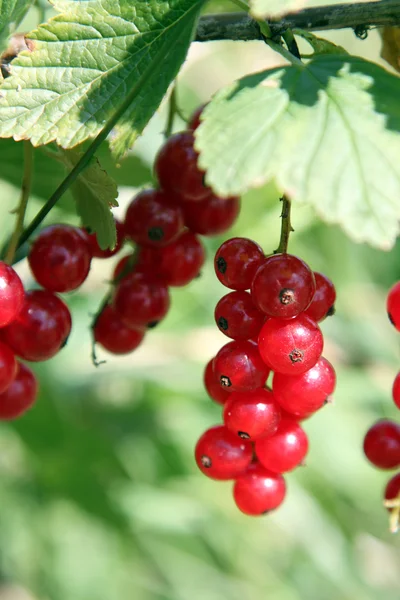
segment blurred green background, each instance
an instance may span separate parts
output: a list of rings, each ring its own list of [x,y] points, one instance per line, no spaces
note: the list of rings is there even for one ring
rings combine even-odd
[[[400,245],[388,254],[353,244],[336,227],[323,225],[307,208],[294,206],[291,250],[333,279],[338,291],[337,314],[322,325],[326,339],[325,355],[337,368],[338,384],[334,402],[304,424],[311,443],[307,466],[288,475],[288,499],[280,510],[260,520],[243,516],[235,509],[231,496],[231,484],[209,481],[198,472],[193,459],[193,447],[201,432],[220,420],[220,408],[209,400],[201,387],[204,364],[226,340],[213,326],[213,308],[225,291],[213,275],[212,255],[227,235],[206,241],[208,260],[201,277],[185,289],[173,290],[172,310],[162,325],[150,333],[142,347],[131,356],[120,358],[107,356],[107,363],[96,370],[91,364],[89,322],[107,288],[114,261],[97,262],[81,291],[67,296],[75,324],[69,344],[55,359],[34,367],[42,386],[36,407],[16,423],[0,425],[0,600],[353,600],[398,599],[400,595],[400,537],[388,534],[387,515],[381,504],[382,491],[390,474],[381,473],[365,462],[361,449],[365,430],[381,416],[399,418],[390,397],[392,380],[399,366],[399,338],[390,325],[385,312],[385,296],[389,287],[400,278]],[[271,66],[279,59],[260,43],[194,45],[178,82],[179,103],[185,115],[211,96],[216,89],[242,74]],[[137,187],[150,181],[152,159],[162,140],[166,108],[164,104],[126,160],[110,170],[120,185],[120,216]],[[270,253],[279,240],[279,191],[272,185],[245,195],[241,216],[231,233],[255,238]],[[2,230],[4,239],[12,226],[21,177],[20,146],[3,139],[0,143],[0,181]],[[61,174],[37,155],[31,216],[55,187]],[[348,32],[328,36],[353,52],[378,61],[379,37],[374,31],[364,43]],[[50,219],[75,222],[72,199],[66,196]],[[21,30],[27,30],[36,25],[39,14],[33,8]],[[33,283],[24,261],[17,266],[28,288]],[[229,9],[229,2],[214,2],[209,8]],[[111,164],[104,150],[105,166]]]

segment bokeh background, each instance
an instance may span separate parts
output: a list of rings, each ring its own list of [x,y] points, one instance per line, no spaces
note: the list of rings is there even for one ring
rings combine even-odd
[[[166,319],[133,355],[121,358],[102,355],[108,362],[97,369],[91,363],[89,322],[107,289],[114,261],[98,261],[81,291],[66,296],[73,314],[74,328],[68,345],[55,359],[34,367],[42,385],[37,405],[21,420],[0,427],[0,600],[311,600],[397,600],[400,596],[400,538],[388,533],[387,513],[381,505],[382,491],[390,475],[376,470],[363,459],[362,442],[366,430],[378,417],[400,418],[391,400],[391,384],[399,365],[399,337],[390,325],[385,312],[385,296],[389,287],[400,278],[400,246],[387,253],[351,243],[338,228],[321,223],[308,208],[293,206],[294,228],[290,250],[333,279],[338,290],[337,315],[322,324],[327,343],[324,354],[337,368],[338,384],[334,403],[303,424],[312,443],[306,466],[288,475],[288,499],[280,510],[259,520],[239,514],[231,497],[231,484],[209,481],[198,472],[192,456],[196,440],[207,427],[220,421],[220,408],[207,398],[202,386],[202,372],[206,363],[226,340],[213,325],[213,308],[225,291],[213,275],[212,256],[222,241],[232,234],[254,238],[270,253],[279,240],[279,192],[273,184],[244,196],[241,216],[230,234],[205,241],[209,258],[200,278],[185,289],[173,290],[172,310]],[[178,82],[179,104],[185,116],[227,82],[247,73],[275,65],[280,59],[261,43],[216,43],[205,45],[194,44]],[[101,151],[104,162],[120,185],[120,216],[136,189],[151,182],[153,157],[162,141],[166,109],[163,105],[130,155],[117,167],[113,167],[106,150]],[[20,145],[0,140],[0,181],[2,234],[5,239],[12,226],[21,177]],[[36,158],[34,192],[29,209],[31,217],[56,186],[61,173],[39,154]],[[379,61],[380,41],[375,31],[362,43],[350,31],[328,35],[354,53]],[[49,220],[76,223],[72,198],[66,196]],[[33,8],[20,30],[27,31],[52,12],[44,1],[45,13]],[[25,260],[17,266],[28,288],[33,284]],[[229,2],[211,2],[207,10],[233,9]]]

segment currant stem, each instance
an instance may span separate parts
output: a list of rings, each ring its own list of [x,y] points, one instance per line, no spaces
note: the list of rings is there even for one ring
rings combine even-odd
[[[391,533],[397,533],[400,528],[400,493],[397,497],[392,500],[384,500],[384,506],[390,510],[389,524],[389,528]]]
[[[169,105],[167,121],[165,129],[164,134],[165,139],[167,139],[171,136],[173,128],[175,117],[177,113],[177,97],[176,86],[174,83],[173,85],[171,93],[169,100]]]
[[[299,49],[295,38],[293,33],[291,29],[287,29],[283,34],[282,36],[285,42],[290,53],[293,55],[297,58],[301,60],[301,57]]]
[[[281,224],[281,233],[280,242],[278,248],[273,254],[279,254],[281,253],[286,254],[288,249],[288,245],[290,233],[294,231],[291,224],[291,201],[284,195],[280,200],[283,204],[282,203]]]
[[[30,195],[32,185],[33,167],[33,147],[29,141],[23,141],[24,165],[24,169],[21,187],[21,193],[18,207],[16,211],[17,216],[14,230],[7,249],[4,260],[8,264],[12,264],[18,246],[18,242],[22,231],[28,202]]]

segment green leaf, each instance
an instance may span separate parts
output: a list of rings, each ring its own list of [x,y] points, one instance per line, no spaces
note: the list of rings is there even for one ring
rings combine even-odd
[[[29,138],[35,146],[55,141],[63,148],[70,148],[99,133],[106,123],[127,100],[131,100],[127,109],[115,129],[111,142],[114,153],[120,156],[131,146],[156,110],[185,58],[204,0],[100,0],[78,1],[61,0],[56,2],[56,9],[64,11],[30,34],[33,48],[31,52],[23,52],[12,62],[11,75],[1,86],[0,113],[0,136],[19,140]]]
[[[313,205],[319,216],[330,223],[339,223],[352,239],[386,249],[392,246],[399,231],[400,207],[400,80],[376,65],[355,57],[329,55],[314,58],[306,65],[296,65],[274,69],[246,77],[219,92],[205,110],[203,123],[196,132],[196,145],[201,154],[200,164],[207,172],[207,181],[219,195],[226,196],[242,193],[251,187],[259,186],[274,177],[279,185],[296,202]]]
[[[308,4],[307,0],[250,0],[251,14],[256,18],[260,19],[264,18],[279,17],[290,12],[294,12],[303,9]]]
[[[309,43],[312,48],[314,52],[314,56],[325,54],[337,54],[344,55],[348,54],[346,50],[341,46],[337,45],[330,41],[323,38],[320,38],[311,33],[304,30],[298,29],[294,29],[293,33],[304,39]]]
[[[33,3],[33,0],[0,0],[0,51],[3,51],[7,46],[7,41],[10,34],[14,32],[16,28],[23,18]]]

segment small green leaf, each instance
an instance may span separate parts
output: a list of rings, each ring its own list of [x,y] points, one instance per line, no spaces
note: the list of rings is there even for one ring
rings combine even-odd
[[[3,51],[7,46],[7,41],[10,34],[14,32],[21,21],[33,3],[33,0],[0,0],[0,51]]]
[[[250,0],[251,13],[255,18],[259,19],[275,17],[280,17],[290,12],[294,12],[303,9],[308,4],[307,0]]]
[[[298,29],[294,29],[293,33],[304,39],[309,43],[312,48],[314,52],[313,56],[325,54],[337,54],[344,55],[348,54],[346,50],[341,46],[337,45],[330,41],[316,36],[310,32],[304,30]]]
[[[81,1],[57,0],[56,9],[64,11],[30,34],[33,50],[21,53],[12,63],[11,75],[1,86],[0,113],[0,137],[12,137],[16,140],[30,139],[35,146],[55,141],[63,148],[70,148],[99,133],[109,119],[130,98],[131,102],[115,129],[111,142],[114,153],[120,157],[131,146],[156,110],[185,58],[204,0],[97,0]]]
[[[207,181],[219,195],[228,196],[242,193],[251,187],[259,186],[274,177],[281,188],[296,202],[313,205],[320,217],[330,223],[338,223],[355,240],[387,249],[393,245],[399,230],[400,208],[400,80],[376,65],[355,57],[328,55],[314,58],[306,65],[296,65],[274,69],[246,77],[218,93],[205,110],[203,123],[196,132],[196,145],[200,153],[200,164],[207,172]]]

